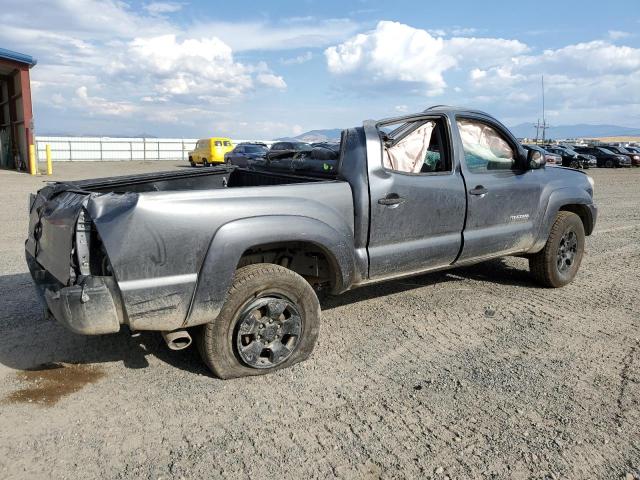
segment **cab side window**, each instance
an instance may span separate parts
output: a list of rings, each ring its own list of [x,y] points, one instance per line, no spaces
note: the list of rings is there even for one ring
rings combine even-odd
[[[381,130],[386,138],[384,142],[383,153],[383,164],[386,169],[402,173],[423,174],[451,171],[451,163],[448,157],[442,123],[440,120],[431,120],[426,122],[422,121],[402,124],[395,129],[385,127]]]
[[[218,147],[222,146],[222,142],[218,140],[215,141],[215,146]]]
[[[457,123],[464,149],[465,161],[469,170],[475,173],[489,173],[496,170],[512,170],[517,169],[516,154],[504,137],[489,125],[477,120],[465,119],[459,119]]]

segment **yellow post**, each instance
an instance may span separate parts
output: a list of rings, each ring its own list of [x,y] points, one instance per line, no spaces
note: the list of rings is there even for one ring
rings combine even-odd
[[[46,147],[46,157],[47,171],[47,175],[52,175],[53,171],[52,161],[51,154],[51,149],[49,144],[47,144]]]
[[[37,167],[36,156],[35,147],[32,143],[29,147],[29,166],[30,174],[32,175],[36,175],[37,173]]]

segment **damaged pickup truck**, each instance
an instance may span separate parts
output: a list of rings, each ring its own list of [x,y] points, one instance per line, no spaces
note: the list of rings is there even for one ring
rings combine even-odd
[[[205,363],[219,377],[228,378],[268,373],[308,358],[319,334],[320,307],[316,292],[322,290],[335,294],[368,284],[465,265],[507,255],[527,256],[533,277],[544,287],[560,287],[572,281],[580,267],[586,236],[592,233],[596,219],[592,179],[582,172],[563,168],[547,168],[539,151],[525,152],[510,132],[494,118],[482,112],[438,106],[413,115],[364,122],[362,126],[343,130],[335,178],[224,166],[203,170],[158,173],[49,184],[31,197],[26,259],[48,313],[75,333],[90,335],[116,333],[124,325],[132,331],[160,330],[171,349],[185,348],[193,336]]]

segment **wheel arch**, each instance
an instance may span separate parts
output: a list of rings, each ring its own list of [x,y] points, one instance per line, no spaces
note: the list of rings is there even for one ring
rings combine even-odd
[[[570,203],[561,206],[558,211],[568,211],[574,213],[579,216],[582,222],[584,229],[585,235],[589,236],[593,231],[594,225],[594,221],[592,213],[588,206],[586,204],[574,203]]]
[[[585,235],[590,235],[593,231],[596,219],[596,211],[592,198],[587,191],[576,187],[569,187],[556,190],[552,192],[549,198],[545,212],[542,218],[534,246],[527,253],[535,253],[543,249],[558,211],[569,211],[578,215],[582,221],[585,231]]]
[[[245,218],[226,223],[215,232],[199,271],[197,283],[184,326],[192,326],[208,322],[219,313],[237,268],[254,263],[281,263],[259,261],[257,257],[264,256],[273,256],[275,252],[297,251],[303,254],[308,252],[321,254],[322,260],[327,262],[330,278],[330,288],[332,293],[338,293],[349,288],[353,280],[355,264],[352,232],[345,226],[338,226],[339,230],[319,220],[304,216],[286,215],[276,215]]]

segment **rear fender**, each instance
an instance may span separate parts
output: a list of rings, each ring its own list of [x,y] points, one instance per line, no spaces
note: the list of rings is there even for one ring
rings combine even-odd
[[[232,282],[234,274],[242,254],[248,249],[264,244],[288,241],[311,242],[324,251],[332,265],[335,275],[333,291],[338,292],[346,289],[352,284],[355,266],[352,235],[346,225],[339,231],[325,223],[308,217],[298,216],[279,216],[253,217],[230,222],[219,228],[213,238],[199,272],[195,293],[184,326],[192,326],[207,323],[216,317],[219,313]]]

